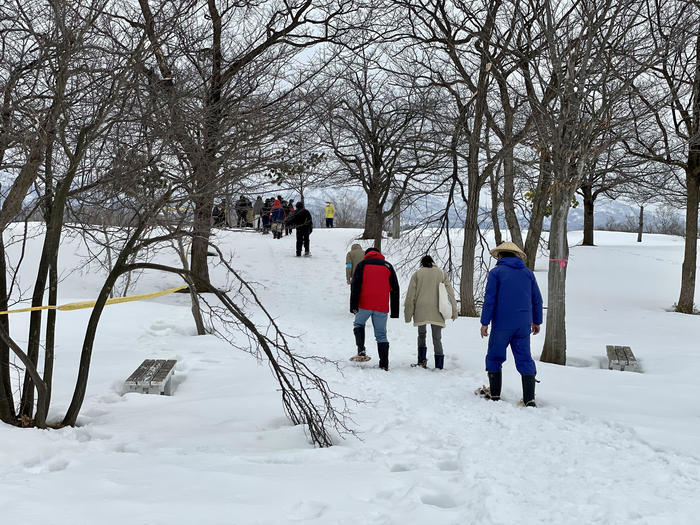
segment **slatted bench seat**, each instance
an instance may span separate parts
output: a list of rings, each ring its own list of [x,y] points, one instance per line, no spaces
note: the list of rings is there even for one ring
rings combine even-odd
[[[125,388],[126,392],[136,392],[148,394],[171,395],[172,391],[171,384],[171,379],[174,372],[174,367],[177,361],[175,360],[159,360],[147,359],[133,372],[125,382]]]
[[[611,370],[642,372],[640,365],[629,346],[624,346],[606,345],[606,348],[608,360],[608,368]]]

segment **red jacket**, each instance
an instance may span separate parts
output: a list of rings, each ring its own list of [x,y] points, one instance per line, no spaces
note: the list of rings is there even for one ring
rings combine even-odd
[[[372,310],[385,313],[391,311],[391,318],[399,318],[399,286],[397,277],[392,265],[384,260],[384,256],[376,251],[370,251],[358,265],[353,276],[351,287],[350,309],[352,313],[359,309]]]

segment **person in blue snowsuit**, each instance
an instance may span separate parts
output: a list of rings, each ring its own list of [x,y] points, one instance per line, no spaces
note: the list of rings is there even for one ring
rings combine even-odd
[[[534,274],[524,263],[525,254],[518,246],[511,242],[505,242],[492,250],[491,254],[498,259],[496,266],[489,272],[481,317],[481,337],[488,337],[488,327],[491,323],[491,333],[489,337],[486,359],[486,369],[489,380],[489,389],[480,389],[480,394],[493,400],[500,399],[502,380],[502,365],[506,358],[506,349],[510,344],[518,372],[522,375],[523,405],[535,407],[535,399],[536,367],[530,351],[530,334],[538,335],[542,321],[542,297]]]

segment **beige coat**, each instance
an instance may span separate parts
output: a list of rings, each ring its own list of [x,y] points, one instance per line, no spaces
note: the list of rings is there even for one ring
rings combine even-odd
[[[446,274],[439,268],[435,266],[429,268],[423,267],[416,271],[411,278],[405,301],[404,310],[405,322],[409,323],[413,317],[414,327],[428,324],[444,327],[445,321],[439,311],[439,283],[444,282],[452,307],[452,319],[457,319],[457,306],[453,289]]]
[[[350,281],[358,264],[363,260],[365,254],[360,244],[353,244],[350,251],[346,254],[346,277],[348,281]]]

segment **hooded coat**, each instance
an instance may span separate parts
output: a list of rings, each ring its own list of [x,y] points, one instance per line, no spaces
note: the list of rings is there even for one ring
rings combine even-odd
[[[370,310],[385,313],[390,312],[390,318],[399,318],[399,284],[396,274],[392,265],[386,261],[381,253],[375,250],[370,250],[358,265],[353,276],[351,284],[350,311],[354,313],[359,309]]]
[[[418,326],[430,324],[445,327],[445,321],[439,311],[439,284],[444,282],[452,308],[452,318],[457,319],[457,305],[453,289],[445,272],[436,266],[422,267],[412,275],[404,303],[404,316],[407,323],[413,319],[414,326]]]
[[[275,200],[270,212],[272,223],[281,223],[285,220],[286,214],[284,208],[281,204],[279,200]]]
[[[492,323],[492,329],[513,329],[531,326],[529,324],[542,325],[542,297],[534,273],[525,264],[522,259],[515,257],[506,257],[499,260],[494,268],[489,272],[482,311],[481,323],[484,327]]]
[[[353,244],[350,251],[346,255],[346,277],[349,282],[353,276],[358,264],[364,259],[364,251],[360,244]]]

